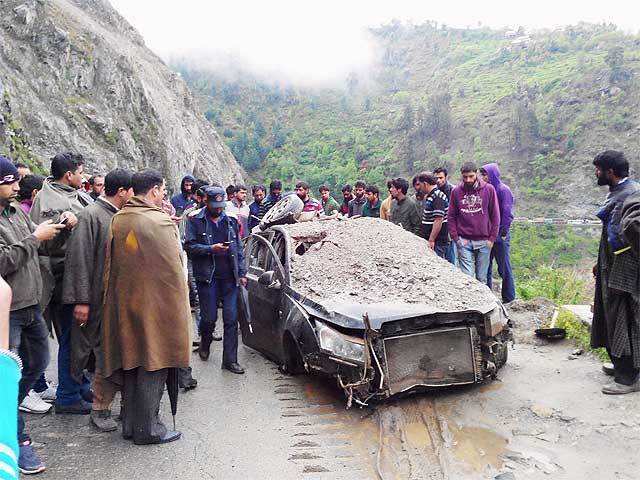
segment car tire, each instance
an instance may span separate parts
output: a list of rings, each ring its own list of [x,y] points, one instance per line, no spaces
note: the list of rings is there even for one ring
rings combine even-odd
[[[305,373],[305,368],[301,353],[297,343],[289,332],[286,331],[283,342],[285,357],[285,363],[282,368],[289,374],[293,375]]]
[[[301,199],[296,194],[291,194],[286,196],[276,203],[264,216],[260,224],[260,229],[265,230],[272,226],[293,223],[295,222],[295,218],[302,212],[304,205]]]

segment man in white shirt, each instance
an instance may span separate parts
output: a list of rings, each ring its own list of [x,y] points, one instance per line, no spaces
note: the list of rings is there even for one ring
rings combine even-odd
[[[232,200],[226,202],[225,214],[228,216],[234,217],[238,222],[240,226],[240,234],[241,238],[248,236],[250,232],[248,226],[248,222],[250,215],[250,210],[246,201],[247,193],[247,188],[243,185],[236,185],[236,193]]]

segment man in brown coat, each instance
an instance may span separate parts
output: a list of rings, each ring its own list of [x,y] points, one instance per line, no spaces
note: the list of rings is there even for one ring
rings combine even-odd
[[[165,184],[161,174],[155,170],[147,169],[132,175],[132,186],[135,194],[113,218],[104,274],[105,286],[103,329],[104,377],[122,384],[123,406],[123,438],[132,438],[135,444],[167,443],[181,438],[180,432],[168,431],[157,415],[169,369],[189,366],[190,347],[189,328],[190,311],[187,285],[180,254],[180,244],[177,231],[172,220],[161,208],[165,192]]]

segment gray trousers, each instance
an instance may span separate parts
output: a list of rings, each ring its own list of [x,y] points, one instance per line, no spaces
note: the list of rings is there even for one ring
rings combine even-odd
[[[167,379],[168,369],[163,369],[151,372],[145,371],[142,367],[124,371],[124,380],[122,392],[123,408],[122,434],[124,439],[133,439],[135,444],[150,444],[157,443],[167,433],[167,429],[159,418],[160,403]]]

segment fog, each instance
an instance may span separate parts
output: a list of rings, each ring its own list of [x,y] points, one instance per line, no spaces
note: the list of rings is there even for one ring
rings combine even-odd
[[[579,0],[540,0],[529,2],[500,0],[435,2],[410,0],[326,0],[313,2],[296,0],[239,0],[235,1],[185,0],[178,2],[166,0],[111,0],[112,4],[142,33],[148,46],[165,59],[190,58],[202,66],[218,70],[227,68],[229,60],[260,76],[283,82],[305,85],[324,85],[342,81],[350,71],[363,71],[374,59],[372,44],[366,28],[386,23],[394,19],[416,23],[432,20],[455,27],[475,27],[482,25],[496,28],[524,26],[529,29],[552,28],[581,21],[614,23],[624,29],[636,32],[640,27],[640,3],[628,0],[614,0],[604,3]]]

